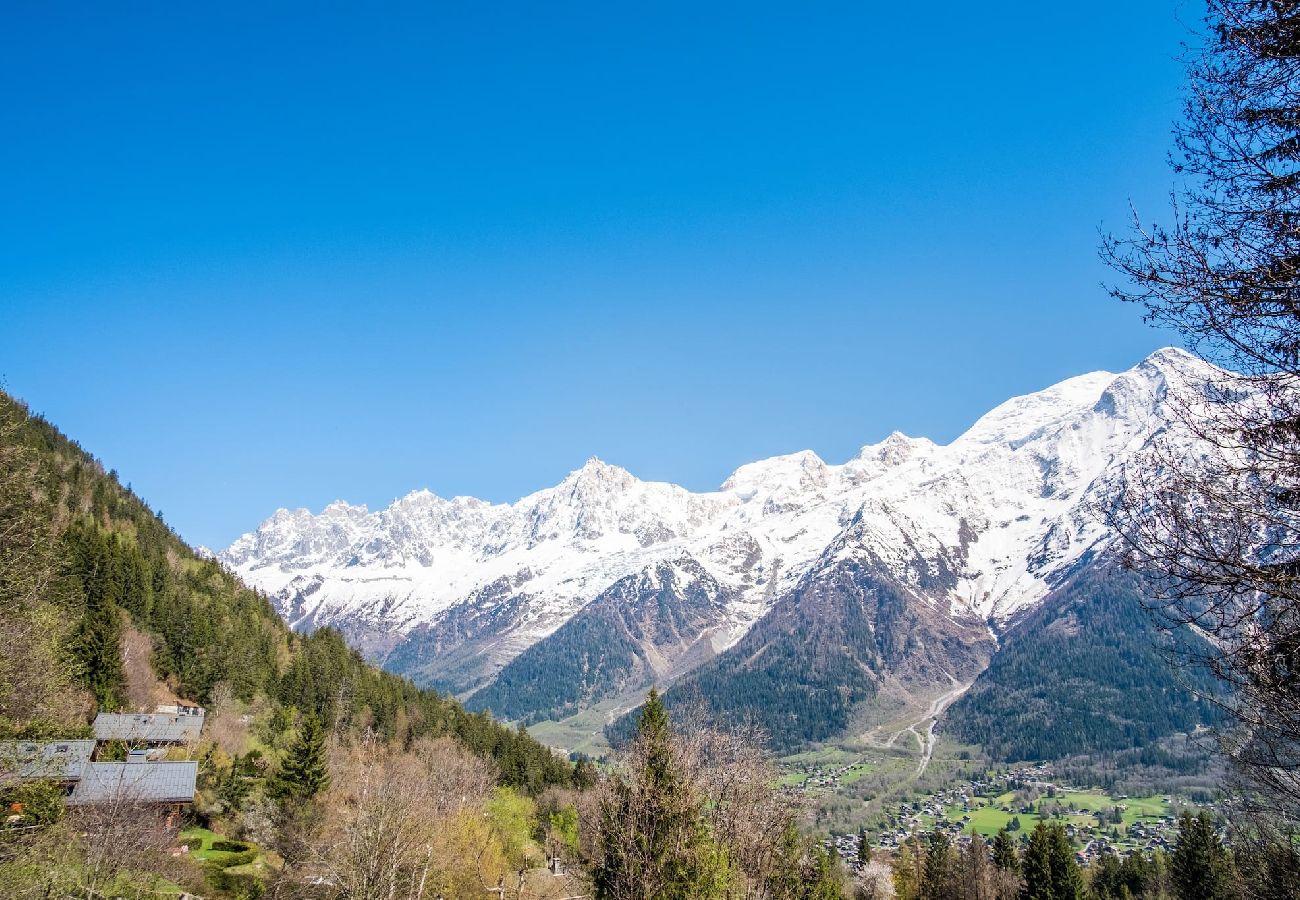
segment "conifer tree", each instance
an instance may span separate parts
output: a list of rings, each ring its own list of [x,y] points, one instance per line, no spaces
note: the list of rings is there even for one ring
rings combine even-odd
[[[69,652],[80,680],[94,694],[101,709],[112,710],[121,707],[125,693],[125,677],[123,669],[121,645],[123,629],[121,611],[111,596],[110,558],[103,538],[92,530],[84,536],[90,545],[77,554],[76,574],[85,589],[86,607],[83,615],[70,637]]]
[[[1018,873],[1020,869],[1020,862],[1014,841],[1008,831],[1004,828],[995,835],[992,845],[992,854],[994,865],[1001,870],[1008,872]]]
[[[922,900],[945,900],[949,896],[951,883],[953,879],[953,857],[951,843],[947,834],[936,828],[929,836],[925,854],[924,879],[921,895]]]
[[[1075,858],[1075,852],[1063,825],[1058,823],[1050,826],[1050,837],[1052,880],[1052,893],[1055,900],[1082,900],[1085,890],[1082,872]]]
[[[1020,900],[1056,900],[1052,891],[1052,858],[1050,840],[1046,824],[1041,822],[1032,832],[1022,860],[1022,870],[1024,878],[1024,885]]]
[[[701,795],[679,759],[667,710],[657,692],[652,689],[643,705],[629,773],[612,778],[600,809],[599,856],[592,875],[596,898],[603,900],[707,900],[724,895],[730,872],[726,854],[713,840],[706,823]]]
[[[312,714],[304,718],[299,734],[273,778],[267,790],[272,797],[283,802],[301,802],[310,800],[328,787],[330,781],[326,751],[325,736],[318,719]]]
[[[801,836],[792,821],[786,827],[774,851],[775,861],[771,875],[765,881],[765,896],[778,900],[841,900],[843,893],[835,856],[820,846],[812,845]]]
[[[1213,825],[1207,813],[1203,812],[1194,817],[1185,812],[1180,819],[1180,829],[1171,860],[1172,887],[1178,900],[1227,900],[1234,895],[1231,862],[1227,851],[1214,831]]]
[[[1074,851],[1061,824],[1040,822],[1033,831],[1022,861],[1022,869],[1025,881],[1020,900],[1082,900],[1084,889],[1082,873],[1074,857]]]

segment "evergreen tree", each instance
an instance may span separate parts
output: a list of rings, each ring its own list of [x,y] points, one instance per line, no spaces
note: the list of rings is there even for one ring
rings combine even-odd
[[[268,786],[268,793],[274,798],[283,802],[302,802],[310,800],[328,787],[330,782],[326,752],[325,736],[318,719],[312,714],[304,718],[299,734]]]
[[[992,854],[994,865],[1004,871],[1016,873],[1020,871],[1020,860],[1013,840],[1008,830],[1004,828],[995,835],[992,845]]]
[[[1225,900],[1234,896],[1233,874],[1230,859],[1227,851],[1215,833],[1208,813],[1202,812],[1195,817],[1185,812],[1180,819],[1180,831],[1171,858],[1172,887],[1178,900]]]
[[[1082,900],[1084,889],[1082,873],[1074,857],[1074,851],[1062,824],[1040,822],[1032,833],[1022,861],[1022,869],[1025,881],[1020,900]]]
[[[110,543],[93,525],[69,533],[73,573],[85,593],[85,611],[70,637],[69,648],[79,679],[94,695],[101,710],[119,709],[125,698],[125,678],[123,670],[121,644],[123,630],[121,610],[113,598],[121,593],[116,589]]]
[[[1084,893],[1084,884],[1082,872],[1075,858],[1075,852],[1063,825],[1055,824],[1050,827],[1051,868],[1052,872],[1052,895],[1055,900],[1082,900]]]
[[[870,861],[871,855],[871,849],[867,833],[865,828],[860,828],[857,842],[858,860],[859,867],[865,866]]]
[[[1033,831],[1023,856],[1022,865],[1024,884],[1021,895],[1021,900],[1056,900],[1053,891],[1051,842],[1046,823],[1040,823]]]
[[[925,855],[924,880],[921,892],[921,900],[945,900],[949,895],[954,873],[953,858],[951,843],[948,834],[937,828],[929,834]]]
[[[726,853],[713,842],[706,822],[701,793],[688,777],[675,744],[668,712],[657,692],[651,689],[640,715],[637,738],[632,748],[631,772],[612,778],[600,809],[599,856],[592,875],[596,898],[610,900],[707,900],[724,895],[730,873]]]
[[[765,880],[766,896],[776,900],[842,900],[843,893],[839,869],[834,854],[819,845],[811,844],[801,836],[792,822],[787,825],[775,850],[775,862],[770,876]]]

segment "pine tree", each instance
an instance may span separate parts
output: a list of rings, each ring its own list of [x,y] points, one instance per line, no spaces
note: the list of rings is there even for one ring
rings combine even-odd
[[[723,895],[731,873],[726,853],[713,841],[705,819],[702,796],[679,759],[667,710],[656,691],[651,690],[643,707],[633,748],[631,772],[612,779],[600,810],[599,858],[593,872],[595,895],[602,900],[707,900]]]
[[[1052,882],[1052,893],[1054,900],[1082,900],[1085,890],[1082,872],[1075,858],[1075,852],[1063,825],[1055,824],[1050,827],[1050,839]]]
[[[1008,830],[1004,828],[995,835],[992,846],[992,852],[994,865],[1001,870],[1015,873],[1020,871],[1020,862],[1014,842]]]
[[[924,881],[921,893],[922,900],[946,900],[953,877],[953,864],[951,843],[947,834],[937,828],[929,834],[926,850],[924,869]]]
[[[1082,900],[1084,893],[1083,874],[1074,858],[1074,851],[1062,824],[1041,822],[1033,830],[1021,864],[1025,881],[1020,900]]]
[[[859,867],[865,866],[870,861],[871,855],[871,850],[867,832],[864,828],[860,828],[857,842],[858,860]]]
[[[112,557],[108,541],[92,525],[70,537],[73,560],[73,573],[84,591],[86,606],[82,617],[69,639],[69,654],[80,680],[94,694],[101,710],[112,710],[121,707],[125,694],[125,678],[122,661],[121,643],[123,630],[121,610],[113,599],[114,586]]]
[[[269,795],[282,802],[301,802],[309,800],[328,787],[330,782],[324,733],[317,718],[313,715],[308,715],[304,719],[297,738],[268,786]]]
[[[1033,831],[1023,856],[1022,865],[1024,884],[1021,894],[1021,900],[1056,900],[1053,892],[1051,840],[1046,823],[1040,823]]]
[[[1202,812],[1195,817],[1185,812],[1180,819],[1180,829],[1171,860],[1172,887],[1178,900],[1226,900],[1234,895],[1231,862],[1227,851],[1215,833],[1208,813]]]

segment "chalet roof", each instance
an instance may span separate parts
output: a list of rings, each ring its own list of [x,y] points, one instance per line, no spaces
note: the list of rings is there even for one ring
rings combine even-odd
[[[54,741],[0,741],[0,778],[70,780],[75,780],[80,777],[95,748],[95,740],[58,740]]]
[[[199,737],[205,719],[204,715],[160,713],[128,714],[101,713],[96,716],[94,727],[96,739],[100,741],[115,740],[149,743],[180,743],[195,740]]]
[[[180,762],[134,763],[110,762],[90,762],[84,769],[81,780],[67,801],[71,806],[116,801],[150,803],[192,803],[195,793],[197,761]]]

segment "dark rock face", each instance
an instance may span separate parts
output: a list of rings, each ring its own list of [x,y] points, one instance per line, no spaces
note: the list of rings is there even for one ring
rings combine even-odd
[[[418,626],[382,660],[385,668],[405,675],[420,683],[458,694],[464,694],[482,686],[499,671],[513,649],[510,644],[511,632],[521,624],[529,609],[529,595],[519,590],[517,579],[501,578],[476,592],[465,602],[452,607],[429,623]]]
[[[670,703],[700,702],[720,721],[750,721],[765,729],[774,748],[785,749],[843,732],[857,707],[872,700],[883,680],[889,678],[914,688],[927,689],[970,680],[986,667],[996,645],[983,621],[952,614],[944,597],[956,578],[947,562],[915,558],[906,568],[907,582],[889,574],[890,569],[857,541],[863,537],[851,529],[796,586],[732,648],[688,675],[668,692]]]
[[[714,656],[710,636],[715,629],[725,626],[730,594],[691,557],[685,556],[617,581],[550,636],[524,651],[499,672],[492,684],[470,698],[471,708],[489,709],[506,718],[562,718],[604,698],[675,675]]]

